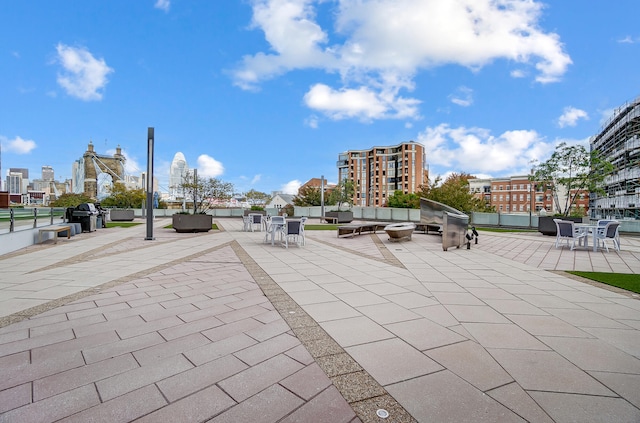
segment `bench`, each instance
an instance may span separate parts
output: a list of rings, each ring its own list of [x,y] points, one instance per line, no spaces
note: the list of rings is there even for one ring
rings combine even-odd
[[[415,232],[416,231],[421,231],[426,234],[428,234],[430,230],[435,231],[440,235],[442,235],[442,225],[434,224],[416,224]]]
[[[338,237],[346,235],[350,235],[350,237],[364,233],[377,233],[377,231],[382,230],[388,224],[384,223],[363,223],[361,224],[357,224],[343,225],[338,227],[337,236]]]
[[[338,218],[336,217],[327,216],[323,216],[322,215],[321,220],[323,220],[327,223],[331,223],[334,224],[338,223]]]
[[[58,234],[62,232],[67,231],[67,238],[70,239],[71,235],[71,227],[69,226],[57,226],[53,227],[50,227],[39,229],[39,243],[42,243],[42,234],[45,232],[52,232],[54,235],[54,244],[57,243],[58,238]]]

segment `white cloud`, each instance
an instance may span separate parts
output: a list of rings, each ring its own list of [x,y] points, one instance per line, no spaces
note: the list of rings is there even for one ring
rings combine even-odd
[[[305,122],[305,125],[313,129],[317,129],[319,126],[319,120],[318,116],[314,115],[312,115],[305,119],[304,124]]]
[[[316,83],[305,96],[306,106],[335,118],[380,119],[418,117],[417,100],[399,96],[402,90],[413,91],[413,78],[419,71],[449,64],[460,65],[476,71],[500,59],[517,63],[521,69],[512,72],[512,77],[523,77],[527,66],[536,70],[536,82],[545,83],[559,80],[571,63],[557,34],[544,32],[539,25],[543,4],[528,0],[513,0],[505,3],[492,0],[464,0],[444,2],[440,0],[332,0],[336,6],[325,18],[334,19],[322,27],[316,16],[316,6],[328,0],[252,0],[253,10],[252,28],[262,30],[271,51],[247,55],[233,74],[235,84],[245,89],[254,89],[263,81],[296,69],[320,69],[340,76],[340,87],[331,87]],[[338,102],[329,106],[327,98]]]
[[[608,108],[610,109],[605,109],[600,111],[600,118],[599,122],[601,126],[603,125],[611,119],[613,118],[616,113],[618,109],[614,108]]]
[[[569,126],[573,127],[577,125],[577,121],[580,119],[584,119],[588,120],[589,117],[586,111],[569,106],[564,108],[563,113],[558,119],[558,124],[560,128],[565,128],[563,127]]]
[[[58,74],[57,79],[58,84],[71,96],[84,100],[102,100],[102,91],[108,82],[107,76],[115,70],[109,67],[103,59],[97,59],[86,49],[79,47],[75,48],[62,44],[57,44],[56,49],[58,54],[57,59],[63,68],[63,72]]]
[[[298,180],[292,180],[281,187],[280,190],[282,193],[287,194],[297,195],[299,189],[302,185],[302,183]]]
[[[472,174],[491,174],[496,175],[529,173],[532,160],[544,160],[550,155],[554,148],[554,143],[548,142],[536,132],[531,130],[518,130],[508,131],[496,137],[491,134],[489,130],[481,128],[468,128],[464,127],[452,128],[447,124],[441,124],[435,127],[428,127],[418,135],[417,140],[426,147],[427,162],[457,172],[463,171]]]
[[[386,96],[384,92],[377,92],[367,87],[362,86],[357,89],[346,89],[334,90],[325,84],[316,84],[305,94],[304,99],[307,106],[325,114],[332,119],[337,120],[348,118],[357,118],[364,121],[390,117],[399,118],[416,116],[418,100],[398,98],[392,93]]]
[[[253,185],[257,183],[261,180],[261,174],[258,174],[254,176],[251,181],[251,185]]]
[[[16,154],[27,154],[37,147],[36,143],[32,140],[26,140],[18,136],[12,139],[8,139],[8,138],[0,135],[0,143],[3,152],[15,153]]]
[[[461,86],[457,88],[455,93],[450,95],[449,97],[452,103],[456,104],[463,107],[467,107],[473,104],[473,90],[465,86]]]
[[[197,157],[198,171],[198,176],[215,178],[223,174],[224,170],[222,163],[216,160],[212,157],[204,154]]]
[[[627,36],[621,39],[617,40],[618,43],[627,44],[634,44],[640,42],[640,37],[635,37],[635,38],[628,35]]]
[[[170,0],[157,0],[155,4],[154,3],[154,8],[155,8],[168,12],[170,8]]]

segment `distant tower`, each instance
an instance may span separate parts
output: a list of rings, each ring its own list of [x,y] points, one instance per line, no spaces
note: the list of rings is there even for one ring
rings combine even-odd
[[[182,182],[183,176],[187,173],[189,169],[185,158],[182,152],[177,152],[174,157],[170,167],[169,184],[169,195],[172,200],[182,197],[182,194],[179,187]]]
[[[53,181],[54,179],[54,171],[52,167],[50,166],[44,165],[46,166],[42,166],[42,175],[41,179],[45,181]]]

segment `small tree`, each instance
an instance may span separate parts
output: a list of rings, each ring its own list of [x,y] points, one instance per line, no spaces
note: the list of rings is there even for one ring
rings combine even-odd
[[[244,194],[245,198],[250,201],[256,201],[265,202],[269,200],[271,198],[269,194],[252,189],[250,190]]]
[[[353,204],[353,198],[355,191],[355,185],[353,181],[346,179],[342,179],[330,193],[328,197],[328,201],[325,201],[325,204],[329,205],[338,204],[338,211],[340,211],[342,205],[347,204],[350,208]]]
[[[603,159],[597,151],[588,152],[585,146],[579,145],[570,146],[565,143],[561,143],[556,146],[555,151],[548,160],[535,166],[529,178],[532,182],[543,183],[550,187],[556,208],[562,216],[568,216],[579,195],[584,192],[604,194],[603,184],[604,178],[613,171],[613,164]],[[560,193],[564,199],[564,203],[561,203]]]
[[[82,203],[89,203],[94,201],[91,198],[83,194],[65,193],[59,196],[56,200],[51,202],[50,205],[52,207],[75,207]]]
[[[420,198],[416,193],[404,194],[401,190],[397,190],[387,198],[387,207],[396,208],[407,208],[420,209]]]
[[[224,182],[215,178],[199,178],[194,170],[194,173],[189,172],[183,176],[182,181],[179,186],[186,198],[193,202],[193,214],[203,214],[212,207],[212,204],[215,199],[230,199],[234,191],[233,183]]]
[[[146,200],[146,194],[143,189],[128,189],[123,182],[115,182],[112,186],[108,188],[109,196],[105,198],[101,201],[101,206],[108,207],[125,208],[140,207],[144,207]]]
[[[319,187],[309,186],[305,186],[299,189],[299,193],[292,200],[294,205],[299,207],[320,206],[321,204],[321,191]],[[327,204],[326,200],[324,204]]]
[[[431,182],[427,185],[421,186],[421,195],[425,198],[445,204],[462,212],[467,213],[474,211],[484,212],[487,211],[493,211],[493,208],[489,206],[482,200],[477,198],[470,192],[468,179],[476,179],[472,175],[464,173],[452,173],[442,184],[440,176],[436,177],[435,181]]]

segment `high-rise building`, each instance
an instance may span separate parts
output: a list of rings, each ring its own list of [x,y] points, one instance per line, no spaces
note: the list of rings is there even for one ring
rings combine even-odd
[[[353,204],[357,206],[385,206],[388,197],[398,190],[406,194],[417,192],[421,185],[428,183],[428,172],[426,166],[424,145],[411,141],[391,146],[375,147],[365,150],[350,150],[339,155],[337,164],[339,181],[346,180],[353,181],[355,190]]]
[[[42,166],[42,175],[41,179],[44,181],[53,181],[54,179],[54,171],[52,167],[50,166],[44,165],[46,166]]]
[[[23,194],[23,175],[21,172],[12,172],[10,171],[7,177],[7,191],[11,194]],[[26,194],[26,189],[24,191]]]
[[[179,187],[183,180],[183,176],[187,174],[189,169],[185,157],[182,152],[177,152],[174,157],[170,167],[169,184],[169,197],[172,201],[182,197],[182,194]]]
[[[11,194],[26,194],[29,181],[29,173],[28,169],[24,168],[9,168],[6,185],[6,190]]]
[[[593,219],[611,218],[620,219],[640,219],[640,97],[619,107],[602,127],[601,131],[590,139],[590,146],[592,151],[597,151],[615,167],[613,173],[607,176],[604,181],[604,188],[607,194],[603,196],[591,195],[590,214]]]

